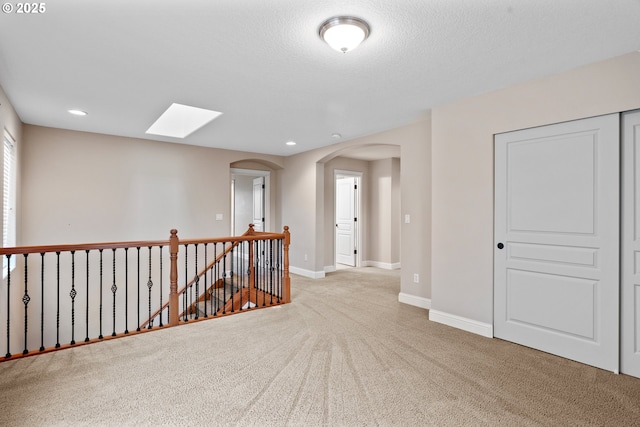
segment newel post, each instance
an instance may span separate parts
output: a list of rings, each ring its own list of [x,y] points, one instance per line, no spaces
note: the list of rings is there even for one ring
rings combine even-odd
[[[179,241],[176,228],[170,231],[170,284],[169,307],[169,326],[176,326],[179,322],[179,298],[177,290],[178,290],[178,272],[177,259],[179,247]]]
[[[285,303],[291,303],[290,288],[289,263],[289,254],[290,236],[289,227],[284,225],[284,261],[283,284],[283,299]]]

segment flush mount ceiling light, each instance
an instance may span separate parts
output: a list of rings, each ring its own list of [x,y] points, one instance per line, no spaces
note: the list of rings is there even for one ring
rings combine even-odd
[[[358,18],[345,16],[337,16],[329,19],[322,24],[319,30],[319,35],[329,46],[338,51],[345,53],[354,49],[368,37],[370,32],[370,27],[366,22]]]
[[[181,104],[173,103],[156,121],[145,133],[150,134],[179,138],[184,138],[202,127],[222,114],[221,112],[199,108]]]

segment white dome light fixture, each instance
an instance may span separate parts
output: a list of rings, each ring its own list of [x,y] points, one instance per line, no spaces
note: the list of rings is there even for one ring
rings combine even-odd
[[[344,16],[337,16],[329,19],[320,26],[319,32],[320,38],[324,40],[329,46],[338,51],[344,53],[348,52],[354,49],[368,37],[370,32],[370,27],[366,22],[359,18]]]

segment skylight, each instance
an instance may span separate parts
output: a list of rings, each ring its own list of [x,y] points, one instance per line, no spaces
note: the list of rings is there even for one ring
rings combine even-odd
[[[156,121],[146,132],[148,134],[178,138],[184,138],[210,122],[223,113],[215,111],[190,106],[181,104],[173,103]]]

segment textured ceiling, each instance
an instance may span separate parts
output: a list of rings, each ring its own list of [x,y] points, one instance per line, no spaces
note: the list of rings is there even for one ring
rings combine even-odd
[[[0,14],[0,82],[23,122],[30,124],[272,154],[287,155],[335,143],[332,133],[341,133],[344,141],[409,123],[434,106],[640,49],[640,0],[333,0],[311,1],[289,0],[58,0],[47,2],[45,14]],[[220,111],[225,114],[184,140],[146,136],[145,131],[172,102]],[[329,17],[342,14],[353,15],[369,21],[372,35],[358,49],[346,54],[337,53],[318,39],[318,26]],[[90,112],[86,117],[70,116],[66,111],[72,107]],[[293,148],[283,144],[291,139],[299,144]]]

